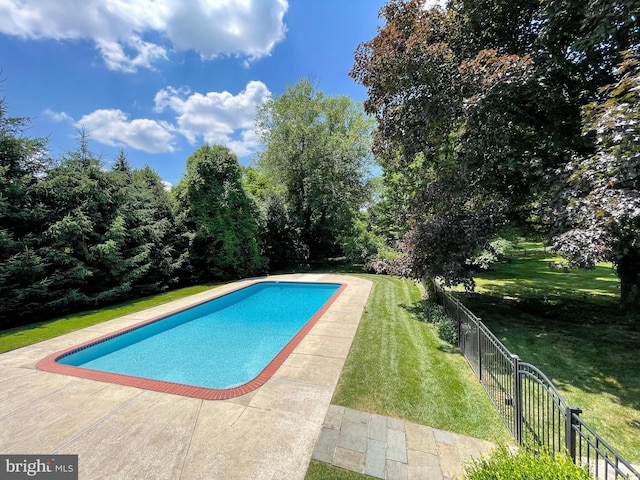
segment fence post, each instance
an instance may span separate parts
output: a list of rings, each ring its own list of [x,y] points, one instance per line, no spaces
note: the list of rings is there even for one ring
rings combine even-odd
[[[457,326],[458,342],[458,346],[461,346],[461,331],[462,331],[461,327],[460,306],[460,301],[456,299],[456,314]]]
[[[573,407],[567,407],[566,413],[565,426],[565,446],[569,455],[570,455],[575,464],[576,460],[576,433],[573,427],[575,425],[578,423],[576,419],[582,412],[581,408]]]
[[[481,333],[480,322],[481,322],[480,318],[476,317],[477,337],[477,342],[478,364],[478,376],[481,383],[483,378],[482,371],[482,356],[481,337],[482,337]]]
[[[514,422],[514,435],[519,444],[522,444],[523,440],[522,409],[523,400],[522,397],[522,382],[520,374],[520,357],[512,353],[513,367],[513,383],[514,385],[513,390]]]

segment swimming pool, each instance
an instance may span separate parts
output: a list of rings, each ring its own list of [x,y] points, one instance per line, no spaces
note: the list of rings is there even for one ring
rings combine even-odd
[[[49,356],[38,364],[39,369],[154,390],[208,399],[230,398],[247,393],[261,385],[272,375],[347,285],[333,283],[281,282],[261,281],[225,294],[208,301],[100,338]]]

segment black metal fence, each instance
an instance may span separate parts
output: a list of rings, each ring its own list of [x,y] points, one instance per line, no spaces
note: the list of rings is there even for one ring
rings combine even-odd
[[[579,465],[588,465],[592,475],[599,479],[617,479],[621,478],[640,480],[640,473],[590,427],[580,418],[581,410],[567,404],[551,381],[535,366],[521,361],[519,357],[511,353],[475,315],[440,286],[435,284],[436,297],[458,329],[459,346],[509,430],[520,444],[531,443],[547,447],[550,451],[567,453]]]

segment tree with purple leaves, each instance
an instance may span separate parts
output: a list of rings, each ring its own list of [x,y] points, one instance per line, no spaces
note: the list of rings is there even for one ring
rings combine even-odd
[[[400,249],[405,253],[395,272],[419,278],[438,278],[450,285],[461,283],[473,289],[474,256],[488,248],[504,227],[530,227],[556,238],[557,249],[583,267],[600,258],[615,262],[622,284],[623,307],[634,308],[633,294],[640,258],[633,250],[637,244],[637,183],[633,186],[637,117],[632,82],[635,61],[629,56],[616,75],[624,51],[640,47],[639,0],[595,2],[572,0],[531,1],[449,0],[446,9],[428,8],[424,0],[390,0],[380,11],[385,23],[375,38],[358,46],[351,76],[369,91],[364,110],[377,118],[378,126],[374,133],[374,152],[380,159],[385,176],[403,189],[403,194],[388,194],[383,200],[398,199],[397,204],[384,207],[400,213],[395,218],[402,219]],[[570,253],[579,251],[589,257],[584,261]],[[583,178],[588,170],[593,178]]]
[[[605,96],[602,102],[594,102],[584,108],[584,134],[595,136],[597,148],[595,154],[583,159],[577,159],[566,167],[566,187],[562,202],[558,205],[557,218],[565,221],[560,225],[570,229],[554,238],[554,247],[575,265],[586,268],[593,267],[597,261],[609,261],[614,264],[621,283],[621,305],[627,309],[640,310],[640,60],[637,52],[628,51],[618,69],[618,81],[602,89]]]

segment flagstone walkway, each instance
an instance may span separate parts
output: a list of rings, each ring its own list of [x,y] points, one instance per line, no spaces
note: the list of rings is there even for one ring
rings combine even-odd
[[[403,479],[442,480],[462,478],[465,465],[482,456],[486,457],[495,446],[489,442],[388,417],[354,410],[340,406],[330,405],[318,440],[315,447],[312,458],[342,468],[382,479]]]

